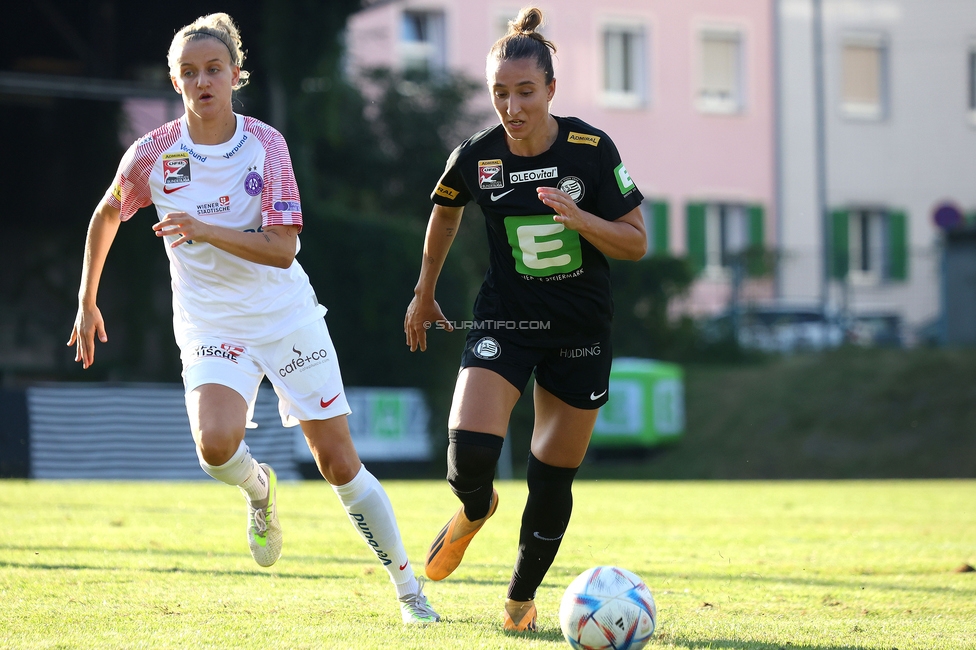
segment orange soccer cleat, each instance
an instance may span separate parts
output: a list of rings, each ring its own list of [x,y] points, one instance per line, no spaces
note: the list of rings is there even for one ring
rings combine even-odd
[[[505,609],[503,623],[504,630],[518,632],[537,632],[537,610],[533,601],[520,602],[507,599],[505,605]]]
[[[497,491],[493,490],[492,495],[492,502],[488,513],[485,517],[473,522],[468,520],[464,514],[463,506],[457,511],[449,522],[438,534],[428,550],[425,567],[425,573],[430,580],[437,581],[442,580],[447,577],[458,567],[469,544],[475,535],[485,523],[496,511],[499,499]]]

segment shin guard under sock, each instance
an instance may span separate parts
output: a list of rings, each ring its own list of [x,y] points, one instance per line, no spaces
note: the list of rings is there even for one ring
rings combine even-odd
[[[570,519],[573,504],[572,485],[578,468],[561,468],[542,463],[530,453],[527,468],[528,497],[522,519],[517,559],[507,597],[516,601],[526,601],[534,599],[536,590],[553,562]]]

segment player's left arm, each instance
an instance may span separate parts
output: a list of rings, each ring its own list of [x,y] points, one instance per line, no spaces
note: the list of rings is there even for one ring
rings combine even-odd
[[[647,237],[643,218],[639,206],[614,221],[608,221],[593,214],[580,209],[569,194],[553,187],[537,187],[540,200],[556,212],[554,220],[577,232],[604,254],[612,258],[627,260],[639,260],[647,251]]]
[[[152,226],[158,237],[173,236],[178,237],[170,246],[175,248],[190,241],[210,244],[226,252],[255,263],[281,268],[291,267],[297,253],[297,238],[301,225],[274,225],[266,226],[259,232],[244,232],[203,222],[184,212],[167,213],[164,218]]]

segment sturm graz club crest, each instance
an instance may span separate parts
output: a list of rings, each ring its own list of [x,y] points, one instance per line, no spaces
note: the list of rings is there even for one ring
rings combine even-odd
[[[473,351],[478,358],[485,360],[492,360],[498,358],[500,355],[500,345],[494,338],[488,337],[484,337],[475,344]]]
[[[556,188],[570,195],[574,202],[578,203],[584,195],[585,191],[585,187],[580,179],[574,176],[569,176],[560,180]]]

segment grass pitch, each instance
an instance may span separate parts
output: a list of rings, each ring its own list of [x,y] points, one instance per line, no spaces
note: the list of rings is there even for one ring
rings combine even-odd
[[[538,595],[540,633],[527,638],[501,631],[501,611],[514,558],[525,487],[523,482],[499,482],[500,510],[471,545],[463,565],[446,581],[428,584],[426,591],[444,621],[425,627],[402,626],[392,584],[351,526],[325,482],[284,483],[279,491],[279,510],[285,537],[284,555],[274,567],[263,570],[250,559],[245,538],[245,508],[238,490],[212,482],[159,483],[0,481],[0,506],[6,523],[0,530],[0,648],[564,648],[556,614],[563,589],[580,571],[598,564],[620,565],[641,575],[654,593],[659,610],[658,629],[648,648],[773,650],[924,649],[976,648],[976,572],[957,572],[964,565],[976,565],[976,481],[752,482],[577,482],[574,517],[559,554]],[[418,574],[427,544],[457,506],[445,482],[387,482],[387,487]]]

